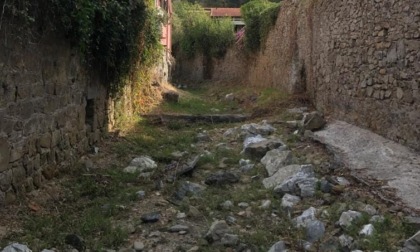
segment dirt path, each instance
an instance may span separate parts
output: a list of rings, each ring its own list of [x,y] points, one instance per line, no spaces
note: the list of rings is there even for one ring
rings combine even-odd
[[[226,100],[223,92],[204,87],[194,99],[181,99],[180,104],[164,104],[162,110],[197,114],[220,113],[252,113],[245,105],[250,96],[258,106],[253,111],[265,111],[267,116],[251,119],[246,122],[218,124],[172,120],[156,121],[141,120],[133,128],[119,135],[110,135],[99,148],[99,152],[82,157],[77,167],[53,180],[43,189],[32,193],[18,205],[2,210],[4,233],[0,243],[1,248],[12,242],[25,244],[34,251],[49,249],[56,251],[173,251],[298,251],[396,251],[408,246],[405,241],[415,233],[418,227],[406,223],[405,219],[414,213],[409,208],[395,207],[369,191],[369,187],[352,178],[346,168],[337,164],[324,146],[296,132],[295,124],[285,121],[302,118],[301,108],[287,112],[287,108],[296,107],[290,100],[279,105],[278,101],[266,100],[254,93],[236,92],[236,99]],[[244,143],[253,142],[244,149]],[[367,228],[372,231],[359,232]]]

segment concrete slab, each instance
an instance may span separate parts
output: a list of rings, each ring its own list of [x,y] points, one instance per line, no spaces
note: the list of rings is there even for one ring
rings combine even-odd
[[[420,153],[415,152],[408,148],[390,140],[369,131],[341,121],[334,121],[329,124],[322,130],[314,133],[314,139],[323,143],[332,150],[335,155],[355,174],[380,180],[387,181],[388,186],[396,189],[397,195],[408,206],[413,208],[420,209]]]

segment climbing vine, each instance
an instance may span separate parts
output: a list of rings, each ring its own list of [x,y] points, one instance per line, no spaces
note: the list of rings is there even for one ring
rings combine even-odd
[[[271,2],[266,0],[252,0],[246,4],[241,7],[241,12],[243,16],[246,25],[245,38],[245,44],[247,48],[251,51],[255,51],[259,50],[261,46],[265,41],[267,37],[269,32],[276,21],[280,7],[280,3]]]
[[[125,83],[123,79],[129,74],[132,67],[138,61],[145,65],[150,65],[156,62],[161,49],[159,41],[162,18],[157,13],[151,0],[76,0],[72,1],[64,0],[1,0],[0,31],[7,21],[21,27],[25,27],[24,32],[33,35],[38,35],[46,31],[61,33],[70,40],[83,56],[83,60],[86,65],[102,72],[107,78],[108,87],[111,94],[116,94]]]

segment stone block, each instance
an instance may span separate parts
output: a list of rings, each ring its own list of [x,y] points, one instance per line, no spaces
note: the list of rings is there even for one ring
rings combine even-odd
[[[51,143],[52,137],[50,133],[46,133],[44,134],[39,138],[38,143],[39,147],[44,148],[49,148],[51,147]]]
[[[51,145],[51,147],[56,147],[61,140],[61,132],[60,130],[56,130],[52,132]]]
[[[26,175],[26,171],[23,166],[24,165],[19,165],[15,167],[14,167],[11,169],[12,173],[12,183],[15,188],[17,188],[24,184],[25,183]]]
[[[0,172],[2,172],[8,169],[9,168],[10,154],[10,147],[7,139],[5,138],[0,138]]]
[[[12,184],[12,171],[10,170],[8,170],[1,173],[0,174],[0,190],[5,192],[6,191],[10,189]]]

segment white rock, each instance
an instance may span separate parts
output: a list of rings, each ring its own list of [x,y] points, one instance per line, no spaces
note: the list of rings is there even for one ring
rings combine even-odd
[[[282,207],[285,208],[291,209],[295,205],[301,201],[300,197],[288,194],[285,194],[282,199],[281,204]]]
[[[260,208],[263,209],[268,209],[271,205],[271,201],[269,200],[263,200],[261,205]]]
[[[316,220],[316,212],[317,210],[313,207],[311,207],[306,210],[299,216],[295,218],[295,222],[297,227],[306,227],[307,224],[312,221]]]
[[[261,159],[261,163],[264,164],[268,174],[268,176],[271,176],[283,167],[290,164],[291,163],[292,155],[290,151],[286,150],[277,149],[273,149],[273,150],[268,151],[265,156]]]
[[[32,250],[31,250],[25,245],[17,243],[13,243],[5,247],[2,251],[3,252],[32,252]]]
[[[342,227],[346,227],[350,226],[353,221],[361,217],[363,215],[359,212],[350,210],[349,211],[343,212],[340,217],[339,221],[339,225]]]
[[[133,245],[134,250],[139,251],[143,251],[145,246],[144,247],[144,243],[140,241],[135,241]]]
[[[342,247],[347,247],[347,248],[351,246],[353,242],[354,239],[350,236],[344,234],[339,237],[339,242]]]
[[[153,170],[158,167],[157,166],[157,165],[150,157],[146,156],[143,156],[135,158],[131,161],[130,165],[125,168],[124,169],[123,171],[127,173],[146,172],[148,172]]]
[[[374,230],[374,226],[371,224],[366,224],[368,225],[364,225],[362,229],[359,233],[360,235],[371,236],[373,234]]]

